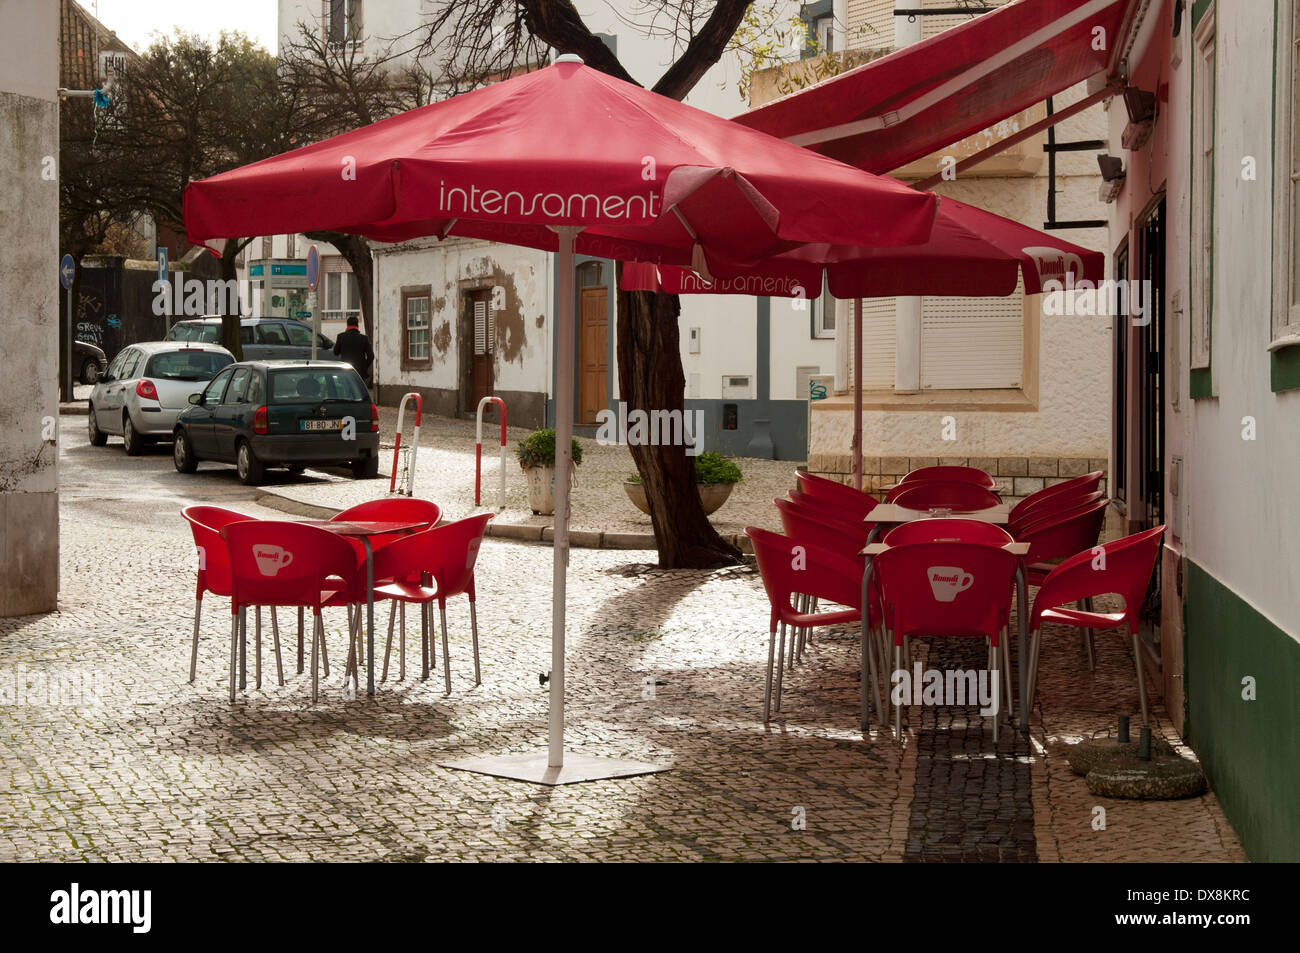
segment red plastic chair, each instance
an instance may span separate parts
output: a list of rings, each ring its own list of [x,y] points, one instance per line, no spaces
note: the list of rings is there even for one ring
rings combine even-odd
[[[427,522],[430,528],[437,525],[441,518],[441,509],[436,503],[418,498],[394,497],[368,501],[349,508],[333,516],[330,521],[358,521]],[[394,533],[369,537],[372,553],[376,553],[388,545],[408,534]],[[344,537],[354,549],[364,574],[365,546],[361,540],[353,537]],[[364,664],[364,640],[358,637],[355,648],[350,648],[350,660],[355,655],[356,660]],[[389,624],[390,636],[398,604],[394,601],[390,606]],[[401,608],[404,646],[404,603]],[[301,629],[300,625],[299,664],[301,672]],[[376,581],[382,577],[375,576]]]
[[[902,484],[888,492],[888,501],[909,509],[924,510],[935,508],[947,508],[957,512],[968,512],[986,509],[1000,504],[1000,497],[991,490],[970,483],[915,481],[911,484]]]
[[[231,572],[231,611],[232,615],[230,699],[235,700],[235,663],[240,611],[250,605],[260,605],[311,608],[314,619],[312,647],[312,703],[318,700],[317,654],[325,638],[321,614],[323,607],[348,607],[350,640],[354,640],[352,605],[364,598],[364,582],[358,570],[354,549],[346,539],[314,526],[282,521],[245,521],[228,524],[221,532],[227,543]]]
[[[919,543],[930,543],[961,542],[1001,547],[1016,541],[1010,534],[997,525],[979,520],[947,517],[914,520],[898,526],[885,535],[882,541],[886,545],[895,546]],[[1009,623],[1009,615],[1001,621],[1004,626]]]
[[[773,532],[750,526],[744,531],[751,541],[770,606],[769,652],[764,705],[764,723],[770,721],[773,694],[772,689],[773,671],[776,667],[776,710],[780,711],[786,626],[796,628],[857,623],[861,621],[861,598],[862,572],[858,563],[841,554]],[[822,612],[802,612],[794,605],[793,598],[797,594],[810,596],[846,607]],[[868,669],[875,668],[874,653],[869,653]],[[875,671],[867,671],[862,677],[871,679],[874,687]],[[778,630],[780,634],[780,651],[777,647]]]
[[[1002,546],[1014,542],[1014,538],[999,526],[981,520],[957,518],[930,518],[914,520],[891,529],[882,539],[883,544],[891,546],[930,542],[955,542],[976,543],[995,546]]]
[[[195,681],[202,601],[205,591],[224,598],[231,596],[231,577],[226,543],[220,532],[222,528],[234,522],[250,520],[255,518],[216,506],[196,505],[183,508],[181,514],[189,524],[198,554],[198,563],[191,661],[189,679],[191,684]],[[283,684],[282,665],[279,680]],[[277,660],[278,656],[278,634],[277,630]]]
[[[1013,535],[1020,535],[1031,529],[1034,525],[1054,520],[1062,515],[1077,511],[1105,498],[1105,494],[1100,491],[1062,494],[1044,501],[1029,510],[1023,511],[1020,517],[1009,521],[1009,529]]]
[[[860,554],[865,544],[865,535],[855,526],[852,532],[823,522],[814,510],[787,499],[774,499],[774,503],[780,515],[785,535],[801,543],[806,543],[841,555],[857,563],[859,575],[864,571],[865,558]],[[805,646],[811,635],[811,630],[804,626],[791,641],[791,665],[800,660]],[[817,599],[805,595],[797,608],[802,612],[816,611]],[[879,601],[878,592],[873,580],[868,595],[872,602],[871,612],[879,617]]]
[[[870,495],[842,483],[801,470],[796,470],[796,477],[801,491],[809,496],[827,503],[842,511],[853,520],[860,520],[866,517],[879,502]]]
[[[1109,500],[1101,498],[1031,523],[1015,534],[1019,541],[1029,543],[1029,550],[1025,557],[1026,579],[1029,585],[1040,585],[1053,568],[1053,561],[1064,559],[1096,546],[1102,529]]]
[[[1039,506],[1052,501],[1058,497],[1081,497],[1097,491],[1104,476],[1104,471],[1098,470],[1043,489],[1030,494],[1016,504],[1009,513],[1012,524],[1024,521],[1025,515]]]
[[[788,493],[789,501],[802,512],[824,524],[856,539],[861,539],[864,546],[875,524],[860,520],[821,499],[813,497],[798,490],[793,490]]]
[[[996,480],[986,472],[974,467],[954,465],[924,466],[913,470],[902,477],[900,484],[920,481],[937,482],[966,482],[992,490],[996,488]]]
[[[451,685],[446,613],[446,600],[463,593],[469,598],[476,684],[481,684],[479,650],[477,629],[474,567],[486,527],[494,514],[480,514],[397,540],[375,555],[375,579],[384,581],[375,586],[374,597],[420,605],[422,617],[422,678],[427,679],[432,651],[427,635],[429,627],[428,612],[435,600],[440,607],[446,693],[451,694]],[[391,624],[385,653],[384,678],[387,671],[392,642]],[[425,574],[431,578],[433,587],[423,584]]]
[[[1128,626],[1132,638],[1143,726],[1150,726],[1139,639],[1139,614],[1159,553],[1165,525],[1100,545],[1097,551],[1081,552],[1052,569],[1042,584],[1030,614],[1030,667],[1028,685],[1028,700],[1031,706],[1036,686],[1040,631],[1044,621],[1095,629],[1116,629]],[[1089,602],[1093,597],[1112,593],[1121,596],[1125,606],[1121,612],[1102,613],[1065,608],[1068,603]]]
[[[909,636],[988,637],[991,682],[996,698],[1002,693],[998,662],[999,652],[1004,656],[1008,712],[1012,707],[1008,642],[1003,636],[1010,610],[1018,559],[1000,547],[974,543],[932,542],[895,546],[874,557],[875,573],[879,579],[884,612],[884,620],[893,637],[895,672],[901,668],[903,640]],[[1002,708],[1000,704],[993,720],[993,738],[996,745]],[[901,707],[895,698],[895,724],[901,738]]]
[[[430,501],[415,498],[396,497],[369,501],[353,506],[332,517],[331,521],[358,521],[427,522],[431,528],[438,524],[442,515],[440,506]],[[400,538],[405,534],[388,534],[371,538],[372,550],[376,551]],[[350,540],[358,548],[358,552],[364,557],[364,549],[359,540]]]

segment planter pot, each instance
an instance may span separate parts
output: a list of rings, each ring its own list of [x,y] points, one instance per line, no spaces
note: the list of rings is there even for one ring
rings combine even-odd
[[[711,514],[721,507],[730,495],[734,484],[697,484],[697,488],[705,515]],[[643,485],[635,482],[625,481],[623,487],[628,497],[635,506],[642,512],[649,516],[649,509]]]
[[[554,467],[534,467],[527,470],[529,504],[533,513],[540,515],[552,515],[554,511],[554,501],[555,471]]]

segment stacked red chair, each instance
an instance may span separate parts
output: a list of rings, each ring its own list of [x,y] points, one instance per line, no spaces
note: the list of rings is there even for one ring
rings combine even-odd
[[[1041,630],[1045,622],[1105,630],[1128,628],[1132,640],[1143,727],[1150,726],[1139,636],[1140,612],[1157,560],[1165,527],[1160,526],[1079,553],[1054,567],[1042,582],[1030,614],[1028,702],[1031,706],[1036,686]],[[1072,603],[1091,603],[1092,597],[1116,593],[1123,601],[1123,610],[1116,612],[1098,612],[1066,607]]]

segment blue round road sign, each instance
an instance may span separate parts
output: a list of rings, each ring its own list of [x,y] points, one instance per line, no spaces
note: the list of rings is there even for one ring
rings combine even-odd
[[[69,254],[65,254],[60,263],[59,269],[60,281],[64,289],[70,289],[72,285],[75,274],[75,263],[73,257]]]
[[[319,272],[319,254],[316,246],[312,245],[308,252],[306,268],[306,276],[309,289],[315,291],[318,282]]]

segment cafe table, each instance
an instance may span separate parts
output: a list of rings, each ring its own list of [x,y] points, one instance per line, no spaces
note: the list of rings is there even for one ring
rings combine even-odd
[[[367,695],[375,695],[374,670],[375,641],[374,636],[374,571],[372,537],[396,534],[405,534],[425,529],[431,524],[426,521],[337,521],[299,520],[302,524],[314,526],[340,536],[360,540],[364,547],[366,567],[367,615]]]
[[[862,606],[868,606],[869,583],[873,570],[872,558],[888,547],[877,541],[884,531],[894,526],[920,519],[951,518],[974,519],[1006,527],[1010,519],[1010,504],[1000,504],[980,510],[957,512],[944,508],[921,510],[904,507],[891,503],[881,503],[874,507],[863,520],[874,525],[867,538],[867,545],[861,552],[865,559],[862,587]],[[1028,732],[1028,714],[1025,702],[1027,686],[1027,586],[1023,560],[1028,551],[1028,543],[1015,542],[1002,547],[1019,557],[1016,576],[1017,615],[1018,619],[1017,655],[1019,671],[1020,731]],[[865,610],[862,614],[860,643],[862,672],[860,695],[860,717],[862,730],[867,731],[869,720],[869,671],[868,614]],[[878,699],[877,710],[883,722],[884,716]]]

